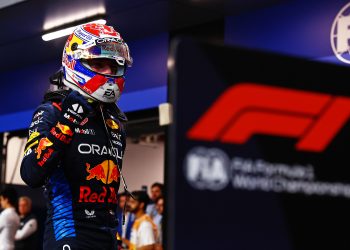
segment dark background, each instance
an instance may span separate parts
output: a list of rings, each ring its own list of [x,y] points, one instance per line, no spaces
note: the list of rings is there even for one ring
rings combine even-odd
[[[292,165],[314,165],[315,181],[334,183],[338,182],[349,183],[350,179],[349,161],[348,156],[350,124],[346,124],[324,151],[319,153],[295,150],[295,144],[298,139],[264,135],[255,135],[242,145],[194,140],[190,140],[185,136],[188,131],[221,94],[229,87],[240,82],[248,82],[335,95],[350,96],[350,91],[347,86],[349,69],[345,67],[254,51],[202,44],[198,44],[190,40],[185,40],[177,44],[172,51],[176,64],[171,74],[171,99],[174,104],[174,116],[175,122],[171,129],[168,152],[169,175],[167,179],[169,184],[169,229],[176,228],[169,235],[173,249],[277,249],[348,249],[347,230],[344,230],[350,222],[348,214],[350,203],[349,198],[312,195],[239,190],[234,188],[230,182],[222,191],[198,190],[191,187],[186,179],[184,168],[186,155],[193,147],[218,148],[224,151],[230,158],[237,157],[253,159],[262,159],[268,162]]]

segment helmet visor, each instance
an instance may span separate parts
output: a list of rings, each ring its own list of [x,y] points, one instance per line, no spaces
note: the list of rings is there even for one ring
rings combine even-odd
[[[131,66],[132,61],[130,57],[129,52],[128,46],[124,43],[102,43],[83,50],[81,56],[81,58],[87,59],[94,58],[104,58],[113,59],[117,61],[117,63],[124,67],[125,63],[129,66]]]
[[[99,58],[81,59],[82,65],[94,72],[97,73],[107,76],[114,77],[120,77],[124,75],[126,66],[118,64],[117,60],[105,58],[106,57],[102,58]]]

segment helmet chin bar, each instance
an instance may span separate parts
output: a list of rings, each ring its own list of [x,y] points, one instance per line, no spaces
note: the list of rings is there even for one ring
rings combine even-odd
[[[81,95],[83,95],[86,99],[94,101],[101,103],[116,103],[118,101],[119,97],[118,98],[109,100],[107,98],[105,101],[97,99],[97,98],[90,94],[86,92],[74,83],[71,82],[64,78],[63,81],[64,85],[70,88],[70,89],[78,91]]]
[[[100,102],[102,101],[98,100],[86,92],[84,91],[75,84],[70,82],[64,78],[63,81],[64,84],[71,89],[77,91],[83,96],[88,99],[92,99],[94,101]]]

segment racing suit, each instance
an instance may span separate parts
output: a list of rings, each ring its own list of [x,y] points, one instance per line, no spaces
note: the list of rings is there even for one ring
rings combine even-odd
[[[95,108],[91,110],[82,123],[78,126],[68,126],[57,122],[61,115],[62,97],[67,96],[67,92],[61,92],[48,98],[35,110],[29,130],[29,137],[26,145],[21,167],[21,177],[30,187],[39,187],[44,185],[44,194],[47,200],[47,217],[44,235],[44,250],[107,249],[117,249],[117,220],[115,214],[117,207],[117,193],[119,188],[120,176],[117,165],[121,168],[126,144],[125,125],[126,118],[115,104],[103,104],[96,104]]]

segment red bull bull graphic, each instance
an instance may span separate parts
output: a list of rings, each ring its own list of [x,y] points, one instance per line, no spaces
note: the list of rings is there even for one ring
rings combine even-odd
[[[72,137],[69,136],[59,132],[57,132],[55,127],[53,127],[50,131],[51,134],[59,140],[65,144],[69,144],[71,142],[72,138]]]
[[[40,140],[38,145],[35,151],[37,154],[37,159],[39,159],[40,158],[43,151],[48,147],[52,146],[54,144],[46,137]]]
[[[118,123],[111,119],[107,119],[106,122],[107,125],[112,129],[113,129],[117,130],[119,127]]]
[[[58,127],[60,131],[64,134],[72,137],[73,136],[73,132],[70,128],[69,126],[65,125],[62,124],[58,122],[56,125],[57,129]]]
[[[86,180],[96,179],[103,182],[105,184],[109,184],[113,182],[113,181],[118,182],[119,178],[119,173],[117,165],[111,160],[106,160],[92,168],[90,168],[90,163],[86,163],[86,170],[89,174],[86,178]]]

